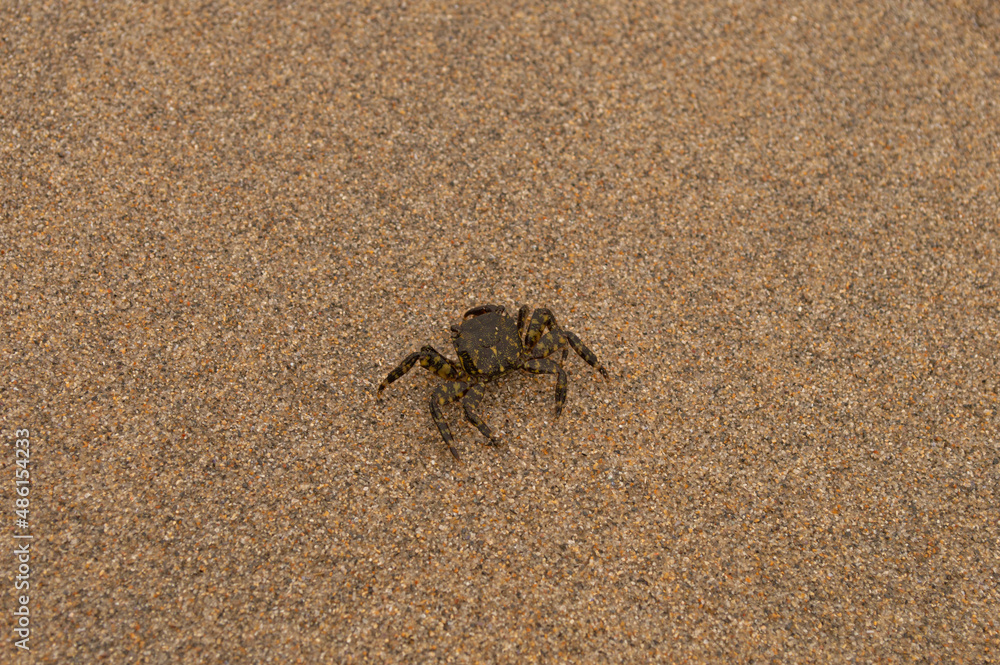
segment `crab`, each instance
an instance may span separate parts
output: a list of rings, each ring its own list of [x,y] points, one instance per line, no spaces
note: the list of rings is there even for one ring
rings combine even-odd
[[[429,404],[432,418],[452,455],[460,461],[449,426],[441,412],[441,406],[461,399],[466,418],[487,438],[487,445],[499,445],[499,441],[476,411],[489,382],[502,375],[519,369],[533,374],[556,374],[555,415],[559,417],[566,402],[568,377],[561,365],[568,353],[567,345],[607,379],[608,373],[596,356],[574,333],[560,328],[550,310],[545,308],[536,309],[529,318],[530,307],[521,305],[515,322],[501,305],[483,305],[472,308],[464,314],[462,323],[451,327],[453,343],[460,362],[451,361],[430,346],[425,346],[405,358],[378,386],[377,397],[381,396],[385,388],[403,376],[417,363],[449,381],[432,392]],[[559,363],[548,357],[561,348],[563,352]]]

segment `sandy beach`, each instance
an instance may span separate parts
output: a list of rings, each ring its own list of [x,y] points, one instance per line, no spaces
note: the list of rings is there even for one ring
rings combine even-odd
[[[0,663],[295,663],[1000,662],[1000,5],[985,0],[945,3],[461,3],[250,3],[8,3],[0,12],[0,317],[3,544],[0,560]],[[555,376],[512,372],[490,383],[478,411],[503,445],[491,448],[455,402],[442,407],[462,460],[453,459],[431,419],[430,394],[446,380],[418,366],[375,397],[379,382],[409,354],[428,344],[455,360],[450,330],[470,307],[547,308],[599,357],[608,379],[570,351],[566,408],[555,417]]]

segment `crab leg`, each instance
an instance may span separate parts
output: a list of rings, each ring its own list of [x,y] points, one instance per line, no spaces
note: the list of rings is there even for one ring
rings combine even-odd
[[[558,374],[556,389],[556,416],[560,415],[566,401],[568,380],[566,372],[554,360],[546,358],[534,358],[525,362],[522,368],[528,372],[538,374],[551,373]]]
[[[442,385],[435,389],[430,398],[430,408],[432,417],[445,443],[456,460],[461,461],[459,456],[454,446],[454,439],[448,425],[441,412],[440,407],[463,397],[472,386],[465,382],[454,382]]]
[[[589,348],[585,346],[578,336],[574,333],[554,327],[545,334],[532,349],[530,354],[535,358],[543,358],[568,343],[576,353],[605,377],[608,378],[608,373],[596,356]],[[564,348],[563,360],[567,356]]]
[[[532,313],[524,340],[524,348],[531,351],[539,339],[546,328],[558,328],[555,318],[551,311],[546,308],[539,308]]]
[[[456,380],[462,377],[457,368],[457,363],[449,360],[430,346],[424,346],[420,351],[412,353],[403,360],[400,365],[390,372],[380,385],[377,392],[379,396],[387,386],[403,376],[419,361],[421,366],[429,369],[442,378]]]
[[[525,326],[528,321],[528,315],[530,312],[530,308],[526,303],[519,308],[517,322],[518,335],[524,336]]]
[[[486,383],[478,383],[471,386],[462,400],[462,404],[467,418],[489,441],[491,445],[499,445],[498,440],[494,438],[491,430],[487,424],[483,421],[476,411],[481,400],[485,393]]]

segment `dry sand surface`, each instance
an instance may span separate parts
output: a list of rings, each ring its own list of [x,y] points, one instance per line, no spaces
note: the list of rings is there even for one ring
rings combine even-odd
[[[998,662],[1000,658],[1000,230],[1000,4],[969,2],[802,3],[362,3],[6,2],[0,10],[1,483],[0,663],[694,662]],[[491,384],[479,411],[504,443],[490,448],[456,403],[445,407],[463,463],[453,461],[432,422],[427,400],[443,380],[418,366],[376,398],[377,384],[408,354],[428,344],[454,358],[449,329],[469,307],[485,303],[547,307],[605,363],[609,380],[570,353],[568,407],[554,417],[555,377],[516,372]],[[16,546],[30,541],[30,653],[15,648]],[[15,528],[15,430],[30,429],[29,526]]]

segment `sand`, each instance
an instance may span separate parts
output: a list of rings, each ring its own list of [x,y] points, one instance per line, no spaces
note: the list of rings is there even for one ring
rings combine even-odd
[[[984,0],[961,3],[539,3],[288,3],[13,3],[0,12],[0,165],[2,509],[8,525],[15,520],[16,429],[30,431],[30,525],[3,530],[0,661],[21,663],[742,662],[997,662],[1000,658],[1000,306],[1000,161],[1000,8]],[[493,449],[453,404],[444,409],[464,461],[454,462],[430,419],[429,395],[443,380],[418,367],[375,399],[377,385],[407,354],[427,344],[454,358],[449,330],[472,305],[549,307],[609,368],[609,381],[570,353],[568,405],[554,417],[554,377],[515,373],[492,383],[480,411],[505,445]],[[17,546],[30,541],[30,652],[15,647]]]

